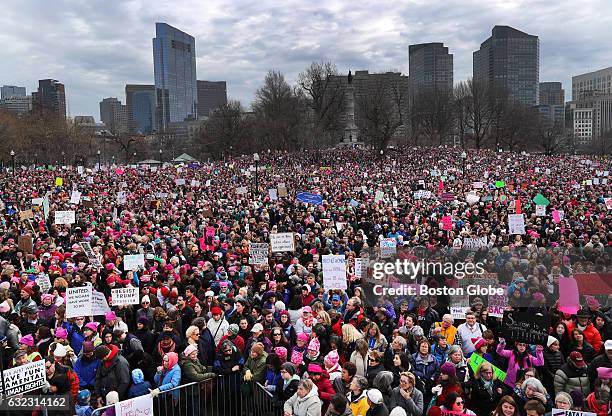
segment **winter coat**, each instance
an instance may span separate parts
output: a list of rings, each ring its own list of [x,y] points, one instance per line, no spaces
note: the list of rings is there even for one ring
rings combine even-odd
[[[448,357],[448,353],[450,349],[450,346],[448,346],[444,349],[440,348],[437,344],[432,346],[432,354],[436,360],[439,366],[440,366],[445,362],[446,362]]]
[[[281,378],[277,383],[274,395],[274,401],[281,406],[294,395],[297,391],[298,385],[300,381],[300,377],[296,373],[292,378],[285,386],[284,380]]]
[[[162,372],[157,372],[155,375],[154,380],[160,391],[161,392],[167,391],[177,387],[181,384],[181,367],[177,362],[173,367],[166,371]],[[172,396],[175,401],[179,399],[179,389],[172,391]]]
[[[523,363],[520,363],[521,367],[516,361],[515,355],[513,351],[504,349],[505,343],[500,342],[497,347],[497,353],[502,357],[508,359],[508,367],[506,372],[507,374],[505,382],[509,387],[514,388],[517,380],[517,375],[520,368],[525,369],[532,366],[537,367],[544,365],[544,358],[542,350],[536,349],[536,358],[527,353]]]
[[[96,378],[96,373],[101,363],[101,361],[92,357],[91,359],[87,359],[82,356],[79,356],[73,367],[73,369],[78,376],[81,389],[90,388],[90,389],[95,386]]]
[[[367,354],[364,358],[358,351],[353,351],[350,357],[350,361],[356,365],[357,369],[356,375],[365,376],[368,366],[368,359]]]
[[[588,366],[589,377],[592,383],[597,377],[597,368],[602,367],[608,368],[612,368],[612,362],[605,353],[598,356],[593,359]]]
[[[365,416],[389,416],[389,411],[385,404],[383,402],[382,404],[376,405],[369,408]]]
[[[592,345],[588,343],[585,338],[585,342],[583,344],[582,349],[578,348],[577,344],[573,343],[570,346],[568,352],[568,357],[571,352],[576,351],[580,352],[582,354],[584,361],[588,363],[592,361],[595,356],[595,351]]]
[[[578,368],[569,362],[563,365],[555,374],[554,381],[554,386],[555,394],[562,392],[570,393],[573,390],[577,389],[581,391],[586,398],[591,391],[587,368]]]
[[[297,392],[288,400],[284,403],[284,412],[286,412],[296,416],[321,416],[322,405],[318,395],[317,387],[314,385],[310,392],[303,398],[298,398]]]
[[[349,407],[351,408],[353,416],[365,416],[369,408],[368,399],[367,401],[366,390],[360,396],[353,398],[351,392],[349,395]]]
[[[367,372],[366,377],[370,386],[372,386],[375,378],[381,371],[385,371],[385,368],[383,364],[379,364],[375,366],[370,366],[367,368]]]
[[[267,354],[263,353],[256,360],[249,356],[244,367],[245,371],[249,369],[252,374],[251,382],[258,382],[263,384],[265,380],[266,368],[266,362]]]
[[[400,387],[394,388],[392,393],[391,398],[389,409],[393,410],[392,409],[399,406],[405,410],[408,416],[421,416],[423,412],[424,403],[423,394],[418,389],[414,388],[412,389],[411,398],[410,400],[405,399],[402,395],[400,391]]]
[[[110,344],[111,352],[109,359],[102,361],[96,373],[95,388],[96,394],[100,397],[106,397],[106,394],[111,391],[118,391],[120,400],[125,400],[127,397],[127,391],[131,381],[129,365],[126,359],[118,353],[119,351],[116,346]]]
[[[414,364],[415,368],[414,375],[418,377],[425,385],[425,389],[429,390],[433,384],[433,381],[437,378],[439,371],[439,367],[437,362],[434,357],[430,353],[424,360],[419,353],[415,353],[412,357]]]
[[[491,395],[486,388],[483,379],[475,379],[470,382],[469,385],[471,389],[470,396],[470,401],[469,408],[474,411],[478,415],[489,415],[496,407],[500,399],[504,396],[506,389],[503,383],[497,379],[494,380],[492,386],[492,391]],[[497,392],[498,388],[501,388],[501,393]]]
[[[544,356],[544,365],[541,370],[542,370],[542,382],[547,389],[547,391],[552,391],[553,387],[553,383],[555,375],[558,369],[562,367],[565,362],[565,359],[561,351],[553,352],[547,349],[543,352]]]
[[[600,352],[602,345],[602,341],[601,334],[590,321],[587,326],[583,331],[584,336],[584,340],[590,344],[593,348],[595,350],[595,354],[598,354]],[[573,330],[578,325],[573,324],[568,325],[568,333],[572,334]]]
[[[183,357],[179,362],[181,369],[182,378],[181,380],[181,384],[195,382],[199,383],[210,379],[215,377],[217,375],[214,373],[208,372],[206,367],[197,360],[193,360],[188,357]]]
[[[71,325],[68,329],[70,344],[74,351],[78,355],[81,351],[82,347],[85,337],[83,333],[84,326],[80,328],[76,325]]]
[[[332,398],[336,393],[330,380],[329,375],[326,371],[323,371],[318,381],[314,381],[314,379],[312,379],[317,388],[320,399],[323,401],[323,410],[326,410],[327,407]]]
[[[208,328],[204,328],[200,333],[198,340],[198,360],[207,367],[213,365],[215,358],[215,346],[214,339]]]
[[[215,321],[214,318],[210,318],[207,323],[207,327],[214,338],[214,345],[216,346],[224,335],[226,335],[229,329],[229,323],[223,318],[218,321]]]
[[[128,399],[143,396],[149,393],[152,388],[151,383],[148,381],[143,380],[143,381],[137,384],[132,384],[128,391]]]

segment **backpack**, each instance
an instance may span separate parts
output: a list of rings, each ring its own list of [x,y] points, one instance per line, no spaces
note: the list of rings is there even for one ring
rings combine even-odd
[[[77,374],[76,373],[73,369],[69,368],[68,367],[66,372],[69,380],[70,386],[70,394],[73,400],[76,401],[76,398],[79,392],[80,386],[80,381]]]

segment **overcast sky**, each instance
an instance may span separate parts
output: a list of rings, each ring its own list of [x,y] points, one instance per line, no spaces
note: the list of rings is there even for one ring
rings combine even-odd
[[[312,61],[329,60],[335,63],[340,71],[368,69],[372,72],[395,70],[408,74],[408,44],[443,41],[454,55],[454,83],[472,76],[472,54],[489,35],[494,24],[509,25],[540,38],[540,81],[563,81],[568,101],[571,97],[571,75],[612,66],[612,0],[393,0],[360,0],[346,1],[314,0],[240,1],[176,0],[172,1],[144,0],[23,0],[3,2],[0,14],[0,84],[27,86],[28,93],[37,88],[37,79],[56,78],[65,84],[70,115],[93,115],[99,120],[99,100],[113,95],[125,102],[124,89],[126,83],[153,83],[152,39],[155,35],[155,22],[166,22],[194,36],[196,43],[198,80],[227,80],[229,98],[239,99],[246,107],[250,104],[268,69],[280,69],[291,83]]]

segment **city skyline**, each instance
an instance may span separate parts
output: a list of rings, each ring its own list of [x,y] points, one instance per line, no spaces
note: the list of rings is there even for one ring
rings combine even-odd
[[[28,95],[37,88],[38,79],[55,78],[65,85],[67,105],[70,115],[92,115],[99,119],[98,104],[103,98],[114,96],[125,102],[125,84],[153,84],[151,38],[155,36],[155,22],[165,22],[195,37],[197,45],[197,80],[227,81],[228,97],[239,100],[248,108],[267,71],[273,68],[282,71],[291,84],[312,61],[333,61],[341,73],[368,69],[370,73],[393,70],[408,74],[408,44],[443,42],[454,56],[454,83],[472,77],[472,55],[489,36],[494,25],[508,25],[540,38],[540,81],[562,81],[564,90],[571,91],[571,76],[612,66],[612,54],[605,33],[611,22],[612,5],[604,1],[591,1],[577,7],[571,2],[516,1],[494,2],[484,5],[474,1],[454,1],[431,5],[418,1],[402,4],[377,5],[373,3],[319,2],[315,6],[302,1],[273,7],[269,1],[250,5],[235,1],[228,4],[184,1],[166,5],[136,1],[100,8],[87,2],[63,1],[48,7],[32,0],[7,6],[0,19],[0,38],[5,46],[0,84],[26,86]]]

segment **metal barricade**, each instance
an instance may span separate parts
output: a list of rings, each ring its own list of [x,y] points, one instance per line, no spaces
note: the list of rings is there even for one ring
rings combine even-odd
[[[154,411],[154,416],[215,416],[219,415],[228,416],[283,416],[282,404],[274,400],[273,394],[266,390],[262,384],[254,382],[244,382],[239,374],[233,375],[222,375],[197,383],[188,383],[166,391],[162,392],[153,399]],[[114,404],[95,409],[92,416],[105,416],[105,412],[109,409],[114,408]],[[107,412],[106,415],[113,414],[113,412]]]

